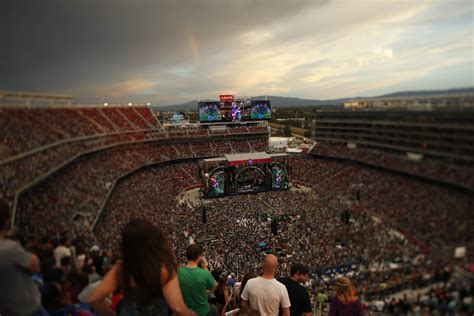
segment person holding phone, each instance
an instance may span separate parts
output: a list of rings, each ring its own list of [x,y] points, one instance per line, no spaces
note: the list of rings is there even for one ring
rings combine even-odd
[[[209,314],[211,308],[208,302],[208,298],[207,291],[215,288],[217,284],[211,273],[209,271],[207,262],[202,258],[202,250],[200,246],[196,244],[192,244],[186,249],[187,265],[178,269],[178,277],[182,294],[186,305],[200,316],[205,316]]]

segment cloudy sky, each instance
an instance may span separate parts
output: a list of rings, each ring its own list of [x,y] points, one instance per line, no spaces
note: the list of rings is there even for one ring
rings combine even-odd
[[[77,102],[151,102],[157,105],[166,105],[207,98],[216,99],[219,93],[233,93],[239,95],[277,95],[321,99],[357,96],[372,96],[401,90],[434,89],[474,86],[474,0],[267,0],[181,0],[152,1],[130,0],[2,0],[0,7],[0,89],[72,94]]]

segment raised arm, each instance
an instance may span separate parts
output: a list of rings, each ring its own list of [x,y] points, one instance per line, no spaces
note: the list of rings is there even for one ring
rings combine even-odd
[[[197,315],[193,311],[187,308],[183,299],[178,280],[177,273],[174,273],[174,275],[170,281],[165,284],[162,288],[164,297],[167,303],[170,308],[176,315],[184,316],[188,316]],[[168,280],[168,273],[166,269],[162,268],[161,278],[162,282]]]
[[[225,316],[226,314],[226,312],[229,306],[232,301],[232,299],[233,289],[228,290],[230,291],[226,291],[224,292],[228,294],[225,294],[225,305],[222,310],[221,315],[221,316]]]

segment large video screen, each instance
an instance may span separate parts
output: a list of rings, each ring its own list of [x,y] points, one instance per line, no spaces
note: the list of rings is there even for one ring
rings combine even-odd
[[[242,121],[265,120],[269,120],[271,117],[271,112],[270,101],[265,100],[263,101],[226,101],[221,103],[221,110],[222,120],[230,122],[233,121]]]
[[[285,169],[282,165],[278,163],[274,163],[271,167],[272,181],[272,189],[275,190],[281,190],[288,189],[288,177]]]
[[[222,170],[218,170],[210,175],[208,182],[208,195],[212,197],[213,196],[220,196],[225,194],[225,172]]]
[[[251,101],[250,119],[253,120],[270,120],[271,116],[271,110],[270,101],[266,100],[262,100],[262,101]]]
[[[271,110],[270,101],[266,100],[257,101],[242,101],[238,100],[236,101],[224,101],[220,102],[216,101],[203,102],[199,102],[198,106],[199,108],[199,118],[200,122],[218,122],[222,121],[227,122],[246,121],[267,120],[271,120]]]
[[[215,101],[211,102],[199,102],[198,106],[199,112],[199,118],[200,122],[216,122],[221,121],[221,113],[220,102]]]

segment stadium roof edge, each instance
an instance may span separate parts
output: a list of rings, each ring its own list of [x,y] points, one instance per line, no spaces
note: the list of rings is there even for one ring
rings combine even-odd
[[[44,93],[28,92],[16,91],[12,91],[0,90],[0,98],[27,98],[48,99],[62,99],[71,100],[74,98],[70,95],[54,94]]]

